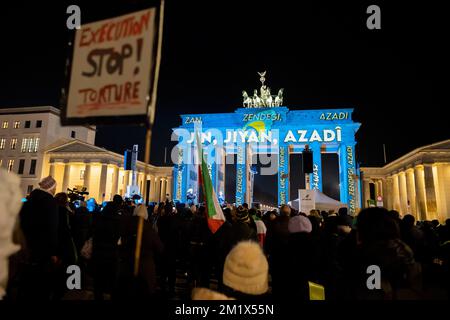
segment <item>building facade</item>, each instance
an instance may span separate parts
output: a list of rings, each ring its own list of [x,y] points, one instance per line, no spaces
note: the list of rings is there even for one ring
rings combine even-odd
[[[403,215],[409,213],[415,216],[416,220],[429,220],[438,219],[441,223],[450,217],[450,139],[419,148],[388,164],[383,167],[361,167],[363,186],[363,202],[366,208],[371,200],[382,200],[384,208],[397,210]]]
[[[123,170],[124,156],[94,145],[95,139],[95,127],[87,126],[61,126],[59,109],[49,106],[44,107],[6,108],[0,110],[0,165],[10,171],[17,173],[21,178],[21,188],[24,196],[38,186],[38,182],[47,175],[51,175],[57,180],[57,192],[67,191],[67,188],[86,187],[90,196],[100,201],[110,200],[115,193],[124,196],[127,191],[127,186],[132,184],[132,172]],[[149,187],[148,201],[163,201],[168,193],[171,198],[172,168],[168,167],[157,167],[137,161],[136,182],[142,193],[146,183]]]
[[[179,138],[174,169],[174,199],[185,203],[192,194],[198,199],[200,194],[198,172],[198,150],[195,136],[198,131],[209,169],[213,186],[217,194],[225,194],[225,180],[226,162],[229,155],[236,155],[235,199],[235,204],[253,203],[251,166],[257,162],[257,157],[269,167],[267,175],[277,175],[278,206],[290,202],[290,177],[296,173],[290,172],[289,155],[302,153],[307,145],[312,151],[312,162],[313,172],[310,176],[310,188],[323,192],[322,154],[333,153],[338,155],[339,175],[340,201],[348,206],[350,214],[354,215],[360,208],[360,183],[355,151],[356,142],[355,135],[361,124],[352,120],[353,109],[290,110],[286,107],[252,107],[239,108],[233,113],[209,114],[189,114],[181,115],[181,126],[174,129],[174,134]]]

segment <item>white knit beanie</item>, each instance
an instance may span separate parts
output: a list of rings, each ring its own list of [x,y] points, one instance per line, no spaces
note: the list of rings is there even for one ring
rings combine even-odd
[[[268,290],[268,262],[259,244],[251,241],[244,241],[237,244],[226,257],[223,274],[223,283],[227,286],[242,293],[254,295],[258,295],[266,293]]]

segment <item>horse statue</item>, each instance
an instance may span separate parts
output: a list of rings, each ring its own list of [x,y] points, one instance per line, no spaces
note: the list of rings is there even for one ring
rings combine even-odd
[[[243,106],[247,108],[251,108],[252,106],[253,101],[251,97],[250,98],[246,91],[242,91],[243,101]]]
[[[253,100],[253,107],[261,107],[262,105],[262,101],[260,97],[258,96],[256,88],[254,91]]]
[[[270,89],[271,88],[267,88],[267,97],[265,103],[266,107],[273,107],[273,100]]]
[[[278,91],[278,95],[275,98],[275,106],[282,106],[283,102],[283,93],[284,89],[283,88]]]

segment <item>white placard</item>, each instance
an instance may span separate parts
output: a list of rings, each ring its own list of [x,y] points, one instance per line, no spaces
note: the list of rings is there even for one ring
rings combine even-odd
[[[66,109],[66,118],[85,118],[115,116],[138,116],[147,114],[150,90],[153,81],[152,72],[155,62],[154,56],[156,29],[156,9],[152,8],[113,18],[82,25],[80,30],[76,30],[71,71],[69,92]]]

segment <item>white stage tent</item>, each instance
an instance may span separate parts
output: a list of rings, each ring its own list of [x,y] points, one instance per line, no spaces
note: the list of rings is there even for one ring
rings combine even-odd
[[[339,201],[336,200],[329,197],[323,193],[317,190],[311,190],[311,192],[314,192],[315,205],[315,209],[322,211],[326,211],[333,210],[337,212],[339,208],[345,207],[348,208],[348,205]],[[300,211],[300,202],[298,198],[297,199],[290,201],[289,204],[291,207],[299,211]],[[309,214],[309,212],[305,212],[305,214]]]

